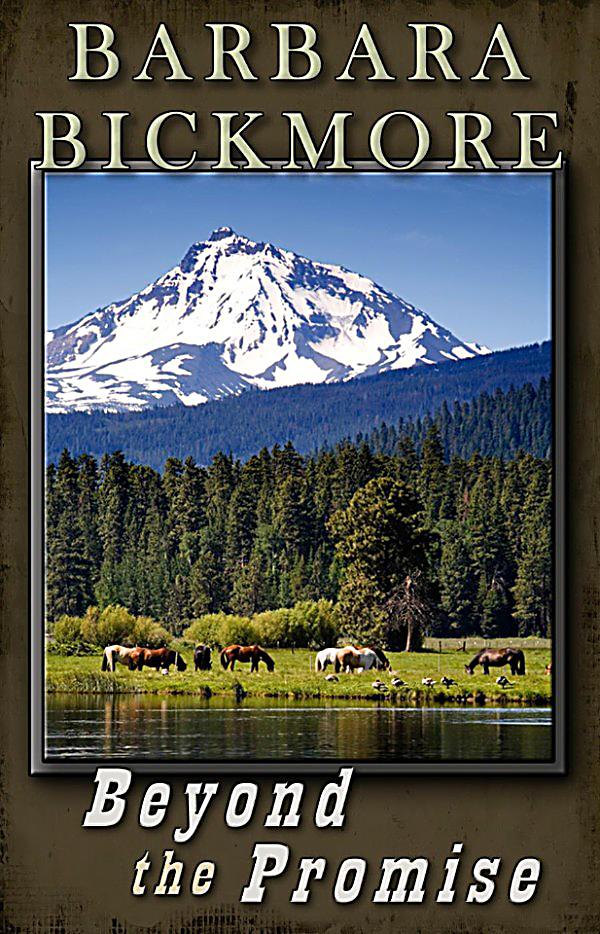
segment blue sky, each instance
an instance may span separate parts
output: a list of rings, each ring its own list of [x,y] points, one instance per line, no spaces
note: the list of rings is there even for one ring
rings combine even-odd
[[[187,173],[94,174],[70,173],[49,175],[47,189],[47,315],[50,328],[75,320],[90,310],[129,296],[178,263],[192,242],[206,238],[215,227],[226,225],[256,240],[267,240],[317,260],[341,264],[364,274],[421,308],[464,340],[475,340],[496,349],[548,339],[551,331],[551,181],[549,175],[520,175],[508,172],[467,175],[423,173],[290,174],[276,173],[256,175],[247,171],[235,174]]]

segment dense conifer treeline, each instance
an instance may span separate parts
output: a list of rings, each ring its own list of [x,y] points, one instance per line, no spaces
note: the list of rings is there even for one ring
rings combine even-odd
[[[325,597],[337,602],[338,630],[350,638],[381,638],[392,648],[413,618],[426,608],[426,628],[431,634],[550,635],[552,590],[551,539],[552,482],[550,461],[521,452],[509,462],[494,456],[444,457],[451,416],[445,415],[440,423],[416,430],[419,450],[409,435],[370,436],[369,441],[347,442],[309,457],[300,455],[290,443],[260,452],[243,463],[221,453],[206,468],[170,457],[163,472],[128,462],[120,451],[97,460],[86,454],[75,458],[66,450],[47,471],[47,614],[52,621],[64,614],[81,616],[90,605],[121,605],[134,614],[155,618],[176,635],[196,616],[223,611],[245,615]],[[479,420],[492,401],[478,401]]]
[[[455,403],[450,407],[445,401],[433,416],[399,421],[397,426],[384,423],[366,436],[359,434],[356,439],[359,444],[364,439],[375,453],[394,454],[400,436],[409,436],[419,452],[432,425],[437,425],[446,459],[455,456],[469,459],[474,453],[511,460],[520,450],[542,458],[551,456],[552,438],[552,403],[550,382],[543,377],[535,389],[530,382],[517,389],[512,387],[505,393],[499,388],[492,394],[482,393],[470,402]]]
[[[447,404],[454,415],[454,400],[464,403],[483,393],[490,394],[475,437],[472,426],[480,413],[471,413],[470,424],[463,418],[463,436],[449,452],[469,457],[474,451],[512,457],[520,447],[540,457],[547,454],[552,416],[543,396],[536,400],[537,410],[531,410],[533,425],[527,426],[527,405],[532,401],[522,397],[519,412],[510,411],[513,400],[499,404],[496,391],[501,390],[509,397],[511,386],[518,390],[528,383],[536,387],[550,376],[552,358],[550,342],[447,364],[415,367],[342,383],[297,386],[265,392],[258,390],[193,407],[173,406],[118,414],[101,412],[48,415],[47,422],[47,459],[55,462],[65,447],[76,455],[87,453],[99,458],[105,453],[121,449],[128,460],[162,469],[169,456],[192,456],[198,464],[208,464],[216,453],[225,452],[245,460],[265,447],[292,442],[297,451],[308,454],[382,425],[398,425],[399,419],[413,419],[415,436],[421,440],[424,432],[418,421]],[[487,418],[494,424],[487,428]],[[502,440],[510,435],[509,444]]]

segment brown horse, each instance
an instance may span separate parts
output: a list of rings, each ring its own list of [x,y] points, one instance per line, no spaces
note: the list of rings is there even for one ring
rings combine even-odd
[[[347,646],[337,651],[334,667],[336,672],[345,671],[353,673],[355,669],[364,667],[364,653],[351,646]]]
[[[465,665],[465,671],[472,676],[477,665],[481,665],[484,675],[489,675],[489,667],[501,667],[508,664],[512,675],[525,675],[525,659],[524,654],[520,649],[509,647],[502,649],[495,649],[487,648],[482,650],[473,658],[469,664]]]
[[[224,648],[220,654],[221,663],[224,669],[230,668],[233,672],[236,660],[242,663],[251,662],[251,672],[258,672],[259,664],[260,660],[264,662],[269,672],[273,671],[275,666],[275,662],[267,652],[258,645],[244,646],[234,644]]]
[[[171,665],[175,665],[178,671],[186,671],[187,665],[180,653],[174,650],[166,648],[153,649],[143,648],[135,648],[129,657],[129,666],[131,670],[136,670],[141,671],[144,666],[151,668],[163,670],[168,670]]]

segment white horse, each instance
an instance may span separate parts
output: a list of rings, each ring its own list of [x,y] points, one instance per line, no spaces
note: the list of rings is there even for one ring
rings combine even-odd
[[[329,664],[335,665],[338,650],[335,648],[325,648],[317,653],[315,661],[315,672],[325,671]]]
[[[129,658],[134,649],[115,644],[106,647],[103,652],[101,670],[115,672],[115,666],[117,662],[125,666],[129,666]]]
[[[366,666],[362,666],[364,671],[373,668],[377,670],[386,670],[392,667],[388,659],[380,648],[362,647],[352,646],[350,647],[352,648],[369,662]]]

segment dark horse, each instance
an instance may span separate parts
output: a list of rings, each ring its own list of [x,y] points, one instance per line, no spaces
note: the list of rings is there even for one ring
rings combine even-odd
[[[489,667],[500,667],[509,664],[512,675],[525,675],[525,660],[524,653],[519,649],[508,647],[502,649],[494,649],[486,648],[479,652],[471,661],[468,665],[465,665],[465,671],[472,676],[477,665],[481,665],[484,675],[489,675]]]
[[[131,670],[136,670],[141,671],[144,666],[157,669],[163,669],[168,671],[169,667],[174,664],[178,671],[184,671],[187,667],[186,663],[178,651],[166,648],[153,649],[143,648],[136,648],[132,652],[129,658],[129,666]]]
[[[376,655],[380,663],[380,667],[384,670],[391,669],[391,664],[381,648],[372,645],[368,646]]]
[[[270,672],[274,671],[275,662],[267,652],[258,645],[244,646],[234,644],[224,648],[220,654],[221,663],[224,669],[231,668],[232,672],[236,661],[244,663],[251,662],[251,672],[258,672],[259,662],[263,661]]]
[[[198,644],[194,650],[194,667],[195,671],[203,670],[210,670],[212,666],[211,659],[211,650],[209,646],[202,644]]]

